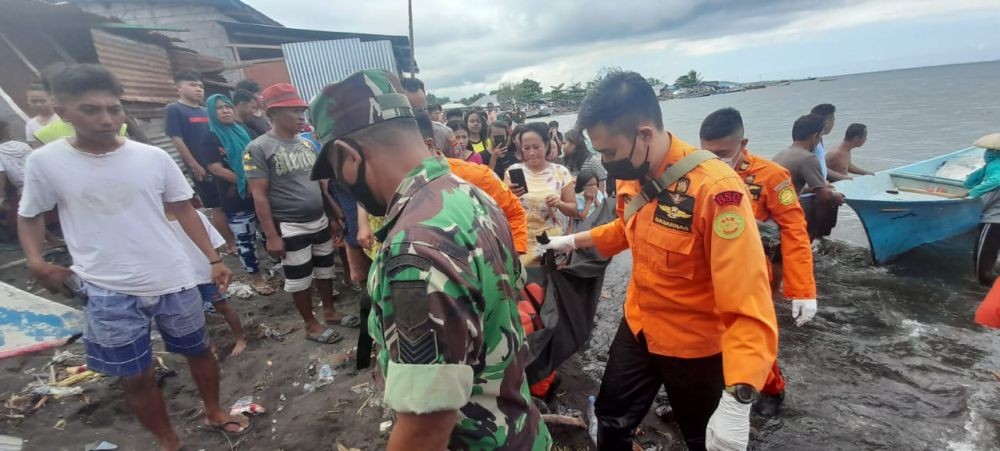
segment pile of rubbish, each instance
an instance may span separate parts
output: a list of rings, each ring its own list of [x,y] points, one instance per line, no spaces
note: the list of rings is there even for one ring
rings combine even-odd
[[[4,417],[10,419],[20,419],[43,408],[49,400],[56,400],[68,397],[81,396],[84,403],[88,402],[85,392],[87,383],[101,379],[102,375],[88,369],[84,363],[84,358],[68,351],[58,351],[53,357],[42,369],[34,374],[35,380],[26,385],[19,393],[11,394],[10,398],[4,400]],[[58,423],[55,429],[61,429]],[[65,421],[60,421],[64,427]]]

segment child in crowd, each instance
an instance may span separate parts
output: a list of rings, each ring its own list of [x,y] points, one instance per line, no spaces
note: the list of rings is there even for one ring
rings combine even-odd
[[[166,215],[170,223],[171,228],[190,261],[197,278],[198,290],[205,305],[206,313],[215,311],[221,313],[234,335],[235,345],[230,355],[237,356],[243,352],[247,345],[247,341],[237,312],[227,301],[227,295],[220,292],[216,284],[212,282],[211,271],[211,266],[204,254],[192,240],[188,238],[181,225],[171,213],[167,210]],[[213,247],[217,249],[226,244],[224,239],[203,213],[197,212]]]
[[[578,175],[575,183],[575,187],[578,216],[573,222],[574,226],[587,217],[603,205],[606,199],[605,195],[599,188],[599,182],[595,172],[588,169],[584,169]]]

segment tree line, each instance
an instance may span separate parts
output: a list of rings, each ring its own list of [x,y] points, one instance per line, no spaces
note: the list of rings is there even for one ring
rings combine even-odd
[[[604,67],[598,71],[594,79],[585,83],[577,82],[570,85],[563,83],[556,85],[550,85],[547,93],[539,82],[530,78],[526,78],[519,81],[509,81],[503,82],[494,90],[487,93],[482,92],[455,100],[445,96],[437,96],[432,93],[428,93],[428,103],[441,105],[454,102],[469,105],[488,95],[495,95],[501,104],[520,103],[530,103],[542,100],[559,103],[580,103],[591,88],[602,79],[609,74],[622,71],[621,67]],[[694,69],[677,78],[674,84],[676,88],[688,88],[696,86],[703,82],[702,75]],[[646,80],[651,86],[666,85],[661,79],[651,77]]]

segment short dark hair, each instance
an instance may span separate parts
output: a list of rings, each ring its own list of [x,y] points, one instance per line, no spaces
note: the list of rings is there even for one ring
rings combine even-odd
[[[822,116],[814,114],[810,114],[799,117],[795,122],[793,126],[792,136],[794,141],[802,141],[807,139],[822,132],[825,125],[826,118]]]
[[[464,119],[464,114],[461,109],[456,108],[454,109],[447,110],[446,117],[449,120],[455,118]]]
[[[534,132],[540,135],[544,144],[548,145],[550,141],[549,129],[546,123],[542,122],[533,122],[526,124],[522,127],[518,136],[519,140],[523,141],[523,135],[530,132]]]
[[[89,91],[107,91],[117,97],[121,97],[124,91],[120,82],[105,66],[90,64],[77,64],[68,66],[61,70],[51,75],[48,80],[53,94],[57,97],[76,96]]]
[[[655,93],[644,77],[637,73],[628,71],[608,73],[588,94],[581,105],[575,128],[588,129],[598,124],[603,124],[615,132],[621,134],[630,134],[643,122],[652,122],[656,129],[663,130],[662,113]]]
[[[196,70],[186,69],[178,72],[174,75],[174,79],[175,83],[179,83],[183,81],[189,81],[202,82],[203,80],[202,74]]]
[[[371,142],[375,142],[385,145],[390,145],[395,144],[401,135],[412,133],[421,134],[416,118],[402,117],[384,121],[346,135],[360,143]]]
[[[489,125],[492,128],[499,128],[504,130],[509,133],[509,126],[507,122],[500,120],[498,120]]]
[[[811,113],[822,117],[825,119],[832,115],[836,112],[836,108],[834,105],[827,103],[817,105],[812,108]]]
[[[248,102],[255,101],[256,99],[253,93],[249,91],[242,89],[237,89],[234,93],[232,99],[234,106],[240,104]]]
[[[559,122],[553,120],[548,123],[548,126],[551,128],[558,128],[559,126]]]
[[[26,92],[31,92],[35,91],[48,92],[44,84],[39,82],[35,82],[28,85]]]
[[[261,91],[259,84],[255,81],[251,79],[245,79],[236,83],[235,88],[238,90],[244,90],[252,94],[259,94]]]
[[[851,140],[857,138],[863,137],[867,135],[867,126],[863,124],[859,123],[852,123],[847,127],[845,135],[845,140]]]
[[[404,90],[408,92],[412,92],[425,91],[425,87],[424,83],[420,80],[415,78],[406,77],[401,80],[401,84]]]
[[[432,122],[430,117],[425,111],[415,110],[414,115],[416,122],[423,139],[434,139],[434,131]]]
[[[700,139],[707,141],[711,141],[728,137],[738,133],[742,133],[744,129],[742,118],[740,112],[733,108],[724,108],[715,111],[708,115],[702,122],[700,132]]]
[[[430,112],[435,112],[442,111],[442,106],[439,104],[432,104],[428,106],[427,111]]]
[[[445,125],[454,131],[463,130],[469,133],[469,130],[465,122],[459,119],[451,119]]]
[[[494,103],[492,102],[487,102],[487,106],[494,106]]]

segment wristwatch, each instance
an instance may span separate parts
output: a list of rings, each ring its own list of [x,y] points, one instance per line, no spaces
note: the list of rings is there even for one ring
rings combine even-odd
[[[743,404],[751,404],[759,398],[759,393],[753,386],[741,383],[725,387],[724,391],[730,394],[739,402]]]

